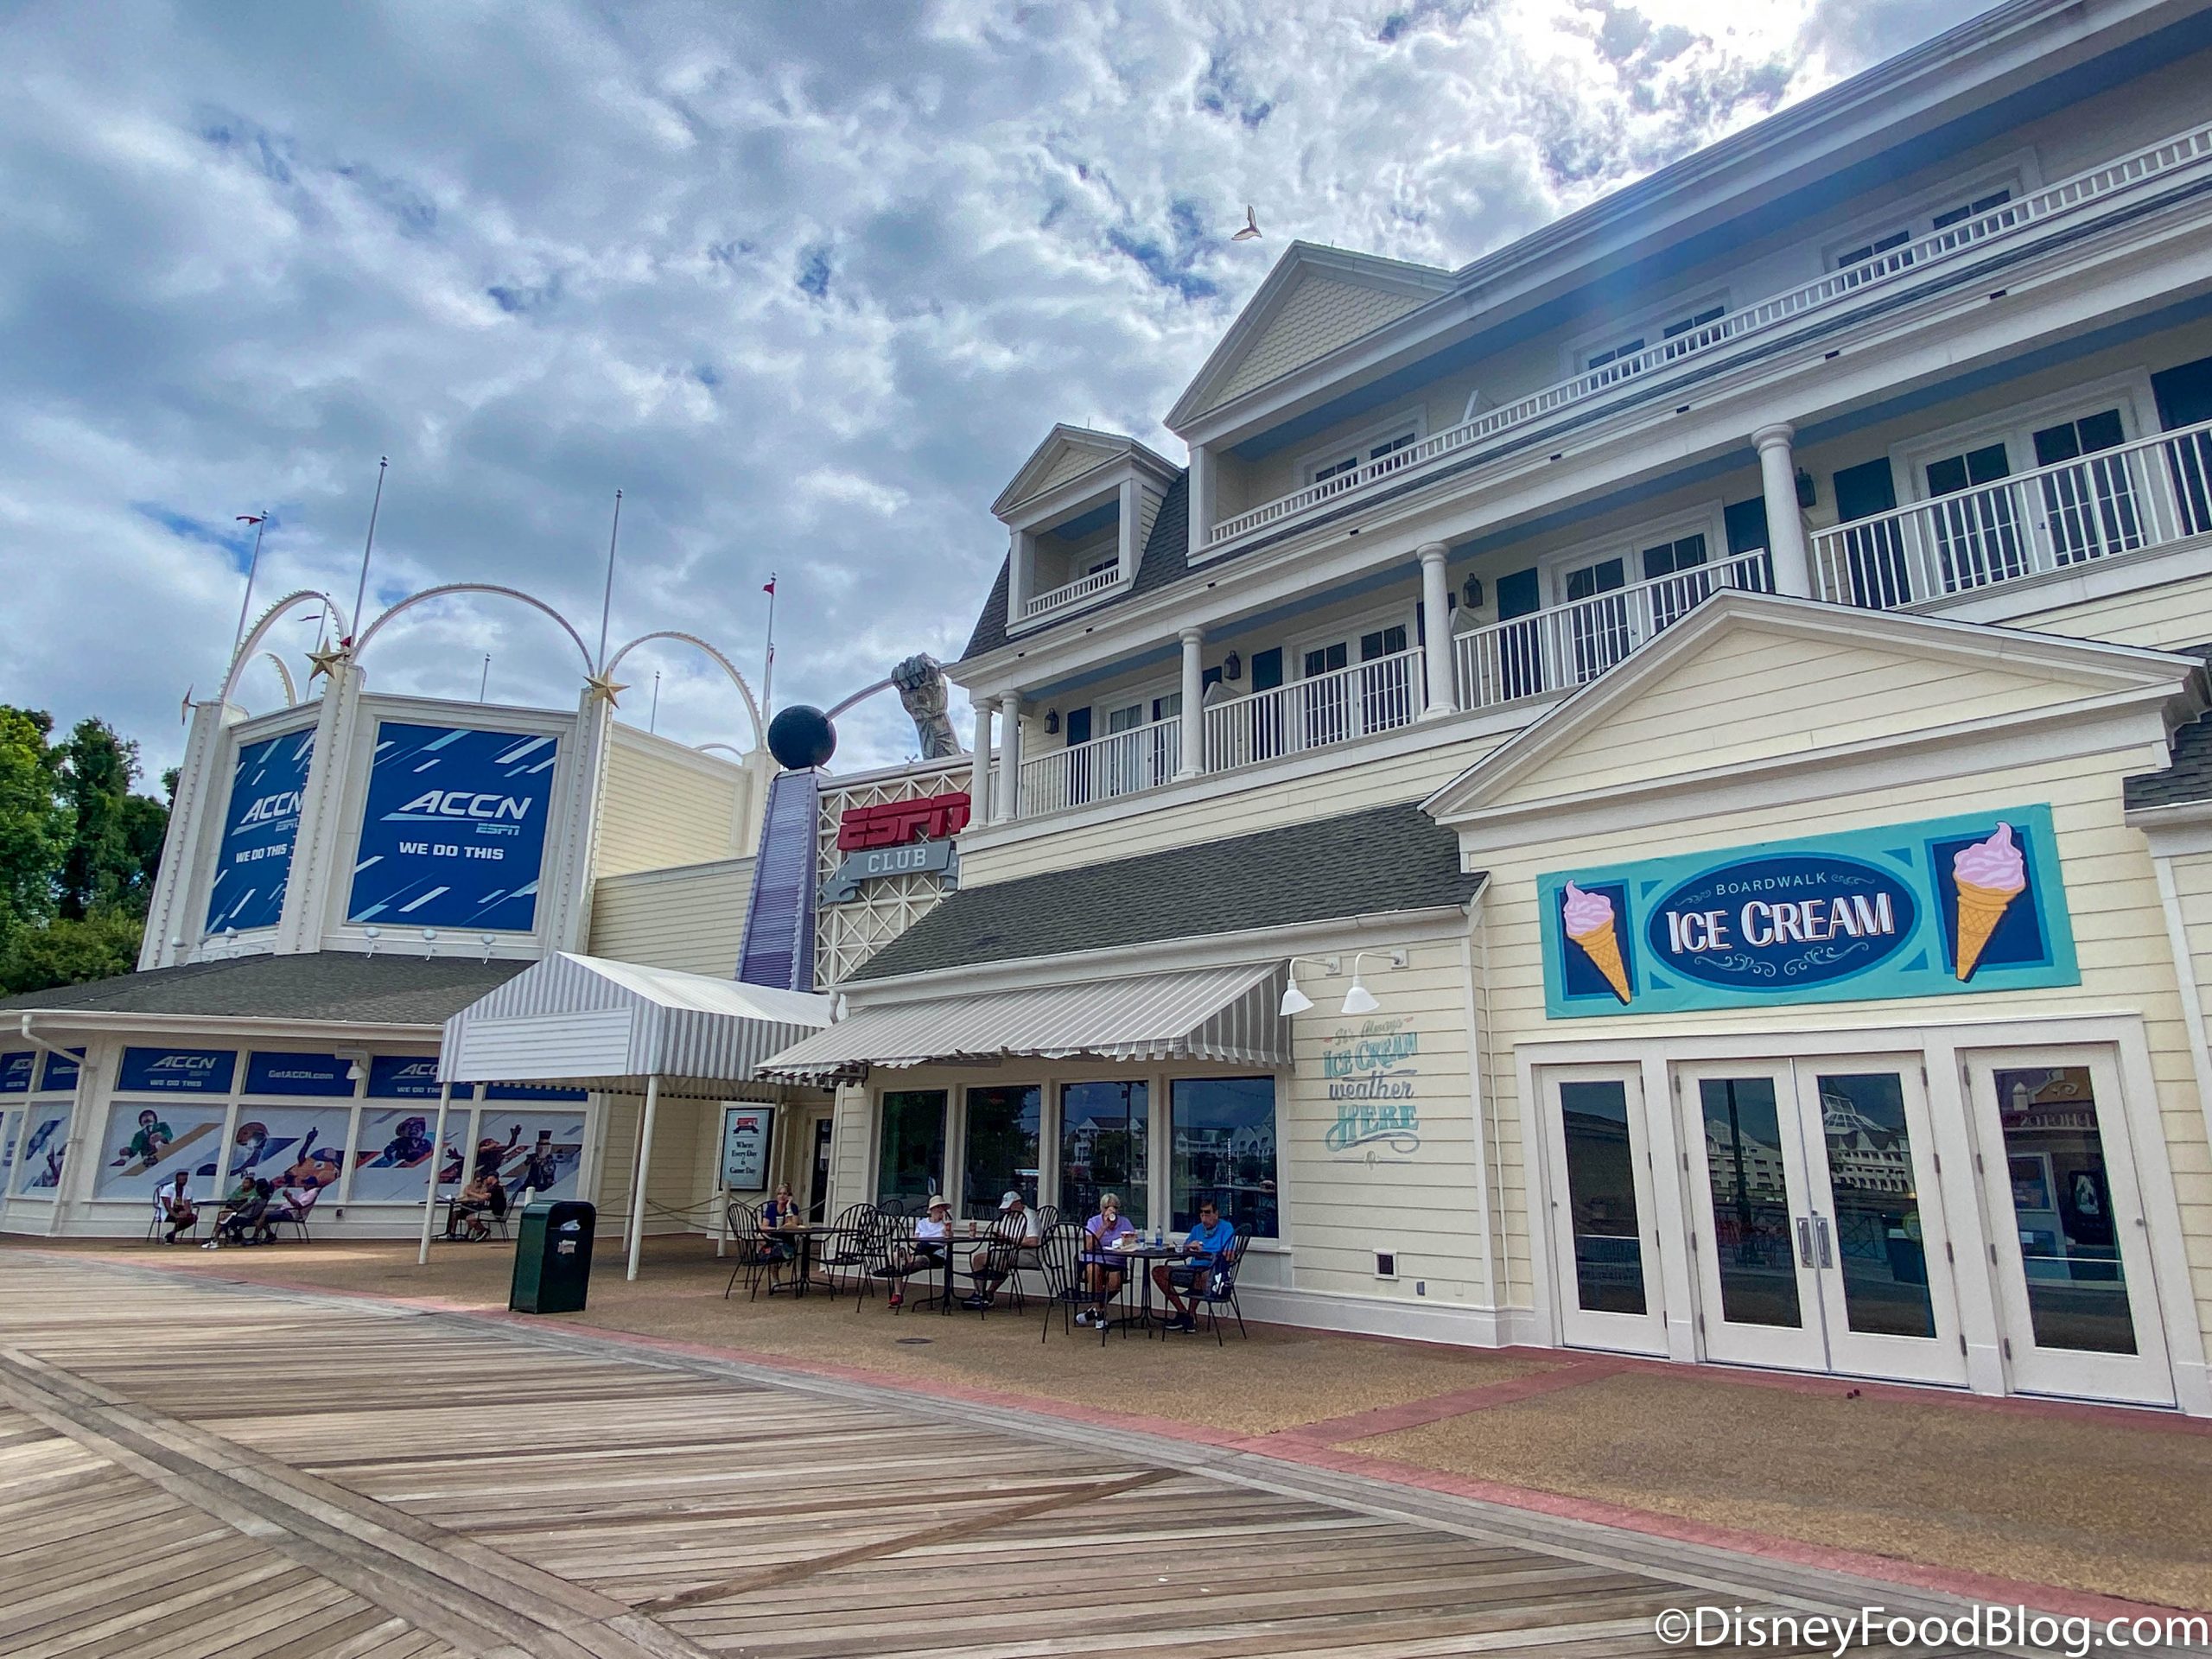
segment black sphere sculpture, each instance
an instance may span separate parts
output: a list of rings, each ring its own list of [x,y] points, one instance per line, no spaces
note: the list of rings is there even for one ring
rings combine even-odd
[[[837,741],[834,725],[822,710],[810,706],[792,705],[774,715],[768,727],[767,745],[772,755],[783,767],[791,770],[804,770],[825,765],[835,753]]]

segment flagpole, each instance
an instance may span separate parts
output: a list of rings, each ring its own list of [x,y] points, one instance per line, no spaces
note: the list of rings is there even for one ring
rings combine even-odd
[[[237,522],[252,524],[256,528],[256,535],[249,565],[238,626],[234,634],[233,654],[235,658],[245,630],[267,516],[265,510],[261,515],[238,515]]]
[[[612,588],[614,572],[622,491],[618,488],[614,493],[613,524],[611,529],[602,604],[602,614],[596,664],[597,671],[605,672],[611,604]]]
[[[349,645],[361,635],[363,624],[362,610],[376,525],[380,507],[381,490],[389,463],[388,457],[380,457],[378,475],[374,493],[357,590],[355,608],[351,618],[352,633],[344,643]]]
[[[761,701],[762,717],[765,721],[772,711],[772,671],[775,655],[773,641],[773,626],[777,585],[777,574],[772,571],[765,589],[769,597],[766,653]]]

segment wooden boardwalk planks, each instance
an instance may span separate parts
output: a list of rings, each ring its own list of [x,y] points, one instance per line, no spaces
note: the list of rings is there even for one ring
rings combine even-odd
[[[978,1659],[1091,1653],[1414,1659],[1437,1654],[1531,1652],[1561,1659],[1665,1652],[1650,1634],[1658,1611],[1715,1599],[1662,1574],[1420,1525],[931,1414],[690,1371],[645,1355],[576,1353],[374,1303],[186,1281],[41,1253],[0,1252],[0,1653],[16,1659],[441,1659],[450,1653],[587,1659],[694,1659],[709,1653],[812,1659],[849,1655]]]

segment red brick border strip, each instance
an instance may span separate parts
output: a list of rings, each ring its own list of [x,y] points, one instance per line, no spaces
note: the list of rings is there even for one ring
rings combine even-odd
[[[1608,1358],[1592,1358],[1497,1382],[1314,1421],[1243,1441],[1247,1447],[1264,1452],[1291,1443],[1330,1446],[1435,1423],[1456,1416],[1593,1382],[1630,1368],[1624,1363]]]

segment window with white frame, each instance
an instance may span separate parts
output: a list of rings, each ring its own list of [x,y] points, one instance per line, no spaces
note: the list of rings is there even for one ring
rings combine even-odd
[[[1652,340],[1682,340],[1686,346],[1695,343],[1694,334],[1726,316],[1727,307],[1722,300],[1708,298],[1694,304],[1671,308],[1646,321],[1643,325],[1587,341],[1579,354],[1578,370],[1585,372],[1601,369],[1641,353]],[[1619,372],[1634,372],[1636,365],[1624,365]]]
[[[1363,468],[1410,449],[1423,435],[1420,410],[1408,412],[1362,433],[1335,441],[1304,456],[1300,469],[1306,485],[1318,485],[1340,480],[1339,487],[1350,487]]]
[[[1839,270],[1866,264],[1910,242],[1999,210],[2015,198],[2017,180],[1987,181],[1975,187],[1955,187],[1924,196],[1916,203],[1902,205],[1887,220],[1863,221],[1856,232],[1845,236],[1828,251],[1827,268]]]

